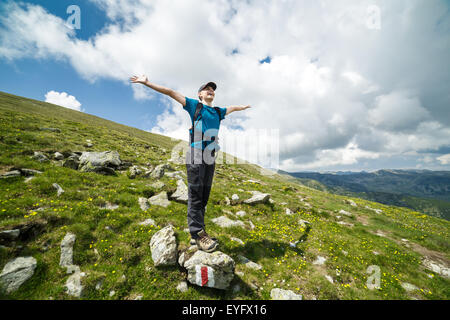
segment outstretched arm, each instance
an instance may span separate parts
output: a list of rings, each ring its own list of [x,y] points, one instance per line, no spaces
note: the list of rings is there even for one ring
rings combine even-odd
[[[252,106],[249,105],[245,106],[230,106],[226,107],[227,110],[226,115],[227,115],[233,112],[237,111],[241,111],[247,109],[251,107]]]
[[[186,105],[186,101],[185,96],[169,88],[162,86],[149,82],[147,77],[144,75],[139,77],[135,76],[131,77],[130,80],[133,83],[139,83],[143,84],[152,89],[156,91],[166,95],[172,98],[178,102],[184,107]]]

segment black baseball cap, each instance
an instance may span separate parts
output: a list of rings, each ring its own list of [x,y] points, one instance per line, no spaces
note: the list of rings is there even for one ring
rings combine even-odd
[[[200,87],[198,91],[199,92],[206,88],[208,86],[209,86],[215,91],[217,87],[217,85],[213,82],[209,82],[205,84]]]

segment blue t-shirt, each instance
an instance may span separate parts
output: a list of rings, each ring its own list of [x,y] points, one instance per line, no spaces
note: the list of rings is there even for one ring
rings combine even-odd
[[[196,129],[200,130],[208,136],[217,137],[219,131],[220,123],[225,117],[227,109],[219,107],[220,113],[220,118],[219,116],[214,108],[203,104],[203,107],[198,115],[196,123],[194,124]],[[202,150],[206,147],[211,150],[215,148],[217,152],[219,149],[219,145],[214,141],[207,141],[206,138],[203,143],[200,141],[191,143],[191,146],[195,148],[201,148]],[[186,101],[186,105],[183,107],[189,114],[192,122],[198,102],[198,100],[185,97]]]

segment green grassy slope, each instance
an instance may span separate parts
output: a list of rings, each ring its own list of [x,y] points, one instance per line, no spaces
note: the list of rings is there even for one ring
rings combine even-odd
[[[0,248],[0,271],[10,259],[20,256],[34,256],[38,263],[35,274],[13,294],[0,296],[4,299],[73,299],[65,293],[64,285],[69,275],[59,265],[61,241],[68,231],[75,232],[74,261],[87,276],[83,278],[84,292],[83,299],[132,299],[140,294],[145,299],[270,299],[270,290],[276,287],[292,290],[307,299],[450,299],[449,279],[422,267],[424,257],[448,266],[449,256],[449,222],[404,208],[384,205],[352,197],[357,208],[345,202],[346,197],[309,188],[284,175],[262,175],[259,166],[251,164],[217,164],[215,176],[206,214],[207,232],[220,239],[220,250],[235,259],[237,274],[229,290],[224,291],[190,285],[188,291],[183,293],[176,290],[178,283],[186,278],[185,271],[179,267],[154,267],[148,243],[155,232],[170,223],[175,225],[179,249],[189,247],[189,234],[184,231],[187,226],[185,204],[173,202],[167,208],[152,206],[145,213],[138,205],[138,197],[148,197],[158,192],[151,185],[155,180],[148,178],[129,179],[125,171],[115,176],[85,173],[63,167],[56,161],[41,163],[30,158],[34,151],[96,151],[117,150],[123,160],[139,165],[166,163],[177,141],[65,108],[0,92],[0,173],[15,167],[36,169],[44,172],[27,183],[23,177],[0,180],[0,231],[26,225],[36,231],[13,245]],[[269,193],[275,203],[252,206],[244,204],[227,205],[224,198],[235,193],[242,199],[251,198],[251,189]],[[225,230],[210,221],[222,215],[254,223],[255,229],[235,227]],[[368,266],[377,265],[381,272],[381,289],[367,289]],[[300,219],[309,221],[312,227],[305,241],[292,248],[289,243],[300,238],[306,232],[299,223]],[[261,265],[263,270],[247,269],[236,257],[240,254]],[[165,190],[171,193],[176,189],[176,181],[164,175]],[[410,293],[401,287],[402,281],[413,284],[419,288]],[[148,218],[154,219],[158,227],[148,227],[138,224]],[[115,211],[100,208],[106,201],[120,206]],[[58,197],[52,185],[55,181],[66,191]],[[246,217],[234,217],[224,211],[236,212],[246,210]],[[325,265],[313,264],[318,256],[326,257]],[[173,170],[185,170],[184,166],[168,162]],[[41,131],[41,127],[59,128],[61,132]],[[341,209],[352,212],[351,218],[338,213]],[[87,138],[95,144],[92,148],[83,147]],[[366,207],[383,209],[380,215]],[[231,237],[242,239],[244,244],[232,241]],[[99,281],[104,281],[101,289],[94,288]],[[286,207],[293,211],[292,215],[285,215]],[[249,179],[256,180],[261,184],[245,182]],[[324,276],[331,276],[333,283],[329,282]],[[238,284],[240,290],[232,290]]]

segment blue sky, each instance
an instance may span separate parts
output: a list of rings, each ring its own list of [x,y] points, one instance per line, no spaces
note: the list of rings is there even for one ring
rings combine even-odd
[[[50,101],[123,124],[185,140],[190,123],[189,115],[173,100],[140,85],[130,85],[128,77],[145,73],[151,82],[172,88],[189,97],[196,98],[196,90],[202,84],[212,80],[218,84],[214,104],[218,106],[251,105],[251,109],[231,114],[221,123],[222,150],[251,161],[251,155],[263,153],[265,145],[279,145],[279,163],[275,167],[288,171],[364,170],[369,171],[385,168],[450,170],[450,75],[446,68],[450,46],[450,6],[447,0],[424,1],[416,0],[359,0],[325,1],[295,0],[278,1],[196,0],[152,1],[136,0],[28,1],[16,2],[7,0],[0,3],[0,90],[43,101],[52,97]],[[68,5],[78,5],[81,11],[81,29],[74,32],[65,26]],[[278,130],[279,135],[261,139],[270,130]]]
[[[81,77],[66,60],[25,58],[12,61],[0,59],[0,87],[2,91],[38,100],[45,101],[45,94],[50,91],[65,92],[74,96],[82,104],[81,108],[87,113],[130,126],[146,130],[156,125],[156,115],[162,112],[162,107],[158,101],[138,101],[133,98],[133,92],[117,80],[105,79],[92,83]],[[108,22],[105,13],[99,8],[88,1],[60,0],[56,1],[26,1],[43,7],[51,14],[66,19],[71,15],[65,13],[69,5],[76,4],[81,8],[81,29],[76,31],[77,38],[86,40],[93,36],[103,28]]]

